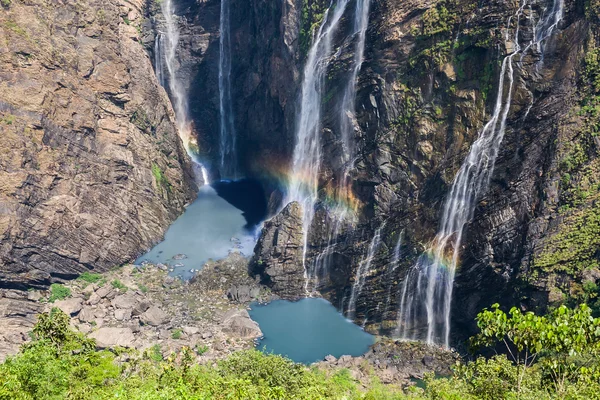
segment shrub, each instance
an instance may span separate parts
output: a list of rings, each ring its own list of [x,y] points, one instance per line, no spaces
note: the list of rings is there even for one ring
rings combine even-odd
[[[100,274],[91,273],[86,271],[79,276],[78,279],[88,283],[96,283],[100,282],[103,278],[104,277]]]
[[[171,335],[173,339],[177,339],[176,340],[181,338],[183,334],[183,331],[180,329],[174,329]]]
[[[114,288],[119,290],[122,291],[127,291],[128,289],[129,288],[120,281],[121,280],[116,279],[112,281],[111,284]]]
[[[60,284],[52,284],[50,287],[50,296],[48,300],[51,304],[52,303],[58,300],[62,300],[67,298],[71,296],[71,292],[70,288]]]

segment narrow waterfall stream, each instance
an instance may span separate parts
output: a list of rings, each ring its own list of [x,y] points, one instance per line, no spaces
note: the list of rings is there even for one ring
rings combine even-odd
[[[398,321],[398,333],[401,338],[441,344],[448,347],[450,343],[450,326],[451,304],[455,274],[457,269],[465,226],[472,218],[477,203],[488,187],[499,151],[504,136],[514,88],[514,57],[522,51],[520,40],[521,21],[528,1],[523,0],[515,15],[508,18],[505,41],[514,43],[514,51],[503,59],[498,85],[498,90],[493,115],[483,128],[456,176],[444,205],[440,228],[435,238],[427,251],[421,255],[416,264],[408,273],[401,287],[400,307]],[[556,21],[551,24],[542,22],[542,27],[525,49],[538,45],[538,40],[546,40],[562,18],[562,6],[552,7],[552,12],[546,15],[546,19]],[[510,30],[514,25],[514,36],[510,38]]]
[[[307,292],[318,289],[320,276],[326,276],[330,268],[331,258],[337,244],[336,241],[344,226],[350,226],[354,222],[357,205],[352,192],[349,175],[355,161],[355,152],[353,139],[357,124],[355,114],[355,103],[358,78],[364,59],[366,36],[369,20],[370,0],[357,0],[354,12],[353,30],[351,36],[355,41],[351,71],[348,76],[339,107],[339,125],[341,140],[343,160],[343,170],[339,172],[337,187],[333,188],[337,202],[330,210],[330,215],[333,219],[333,223],[329,227],[327,247],[316,257],[312,265],[307,267],[307,275],[306,288]],[[309,291],[309,284],[313,280],[313,287]]]
[[[285,203],[297,201],[303,205],[304,255],[303,260],[305,272],[305,280],[308,280],[306,264],[306,256],[308,232],[314,216],[314,206],[318,197],[318,178],[321,161],[321,109],[324,81],[332,49],[332,41],[349,0],[339,0],[333,9],[328,9],[325,13],[322,23],[316,35],[307,57],[304,72],[300,102],[300,110],[296,123],[296,142],[294,150],[290,185]]]
[[[189,116],[188,93],[183,83],[178,79],[176,75],[178,64],[176,55],[180,37],[178,24],[173,5],[173,0],[163,0],[160,3],[162,13],[165,20],[165,32],[159,32],[156,37],[155,48],[155,71],[158,81],[163,87],[168,88],[171,98],[176,117],[176,121],[179,135],[187,152],[195,164],[195,169],[203,180],[199,183],[206,184],[210,182],[207,170],[199,161],[197,155],[193,150],[198,147],[197,140],[194,136]]]
[[[232,57],[231,53],[230,0],[222,0],[220,12],[220,35],[219,44],[220,48],[219,63],[219,98],[220,120],[219,150],[220,154],[220,169],[221,178],[233,179],[237,178],[238,172],[237,162],[236,135],[233,108],[231,93],[231,79]]]
[[[355,317],[357,300],[360,295],[365,284],[366,278],[371,270],[372,263],[376,253],[381,243],[381,231],[385,226],[380,226],[376,231],[369,245],[367,253],[363,258],[358,267],[355,278],[354,283],[352,287],[347,309],[346,314],[349,319],[353,319]]]

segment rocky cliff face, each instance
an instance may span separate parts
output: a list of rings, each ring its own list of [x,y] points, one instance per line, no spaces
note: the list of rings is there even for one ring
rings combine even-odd
[[[30,0],[4,2],[0,14],[0,213],[0,287],[21,287],[45,285],[56,279],[70,278],[89,269],[104,270],[129,260],[160,239],[167,226],[182,212],[184,205],[193,199],[195,191],[189,160],[179,141],[169,100],[154,78],[152,66],[140,40],[145,5],[143,1],[123,1],[117,0],[84,2]]]
[[[367,39],[366,58],[358,81],[355,139],[358,157],[351,175],[353,191],[361,203],[358,222],[331,235],[333,222],[327,214],[327,201],[320,206],[309,239],[307,265],[321,264],[324,257],[329,259],[326,270],[321,271],[318,290],[344,311],[360,265],[364,261],[376,228],[382,228],[382,243],[375,249],[361,294],[357,299],[356,318],[373,331],[392,333],[396,327],[401,285],[409,269],[435,235],[445,197],[457,171],[482,127],[492,114],[497,92],[502,58],[516,50],[505,34],[520,29],[521,44],[532,40],[535,25],[549,15],[556,2],[540,0],[525,1],[521,18],[515,18],[522,4],[493,1],[477,4],[461,0],[411,1],[380,0],[372,3]],[[593,83],[598,70],[596,39],[598,32],[596,2],[565,2],[564,17],[542,48],[535,46],[515,59],[514,90],[507,119],[506,133],[486,196],[480,199],[471,223],[467,227],[454,294],[453,324],[457,339],[470,332],[477,311],[495,302],[527,308],[544,307],[558,301],[590,299],[597,295],[595,287],[598,276],[597,170],[597,90]],[[350,11],[340,29],[328,78],[323,131],[325,157],[321,180],[324,201],[327,187],[340,175],[335,155],[339,152],[339,130],[335,97],[339,96],[339,82],[347,68],[347,52],[353,39],[347,35]],[[402,234],[398,263],[394,263],[395,249]],[[309,7],[319,7],[318,2],[308,2]]]

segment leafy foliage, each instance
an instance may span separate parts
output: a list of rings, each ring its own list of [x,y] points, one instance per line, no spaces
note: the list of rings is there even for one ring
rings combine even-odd
[[[70,329],[68,316],[58,309],[53,309],[49,314],[41,314],[32,334],[32,342],[24,346],[19,354],[0,364],[0,400],[93,399],[257,399],[321,399],[325,398],[368,399],[400,399],[405,398],[401,391],[384,387],[375,380],[365,391],[353,380],[346,370],[328,376],[324,372],[295,363],[281,356],[270,355],[254,350],[235,353],[227,359],[210,366],[194,365],[195,352],[186,348],[164,360],[159,346],[154,346],[143,355],[129,354],[126,361],[118,357],[120,350],[97,351],[94,340],[88,339]],[[208,350],[202,347],[201,352]]]

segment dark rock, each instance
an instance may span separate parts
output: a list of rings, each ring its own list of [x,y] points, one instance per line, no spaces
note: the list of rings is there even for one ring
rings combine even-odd
[[[262,283],[268,286],[278,295],[284,298],[297,298],[304,295],[303,239],[302,218],[302,211],[299,203],[294,202],[287,205],[282,212],[265,223],[255,250],[250,273],[261,275]]]

